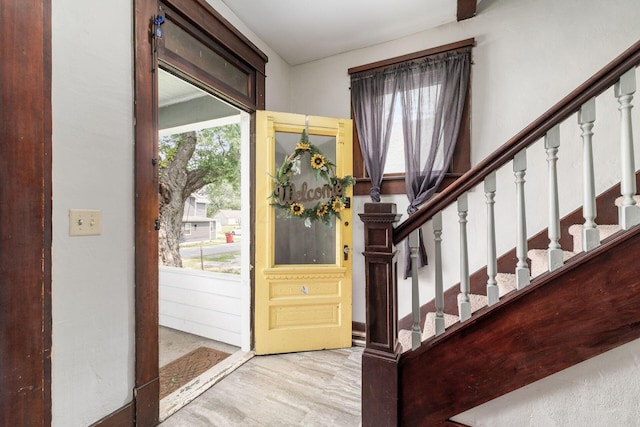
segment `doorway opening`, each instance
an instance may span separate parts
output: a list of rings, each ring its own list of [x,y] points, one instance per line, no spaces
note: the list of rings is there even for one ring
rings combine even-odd
[[[158,75],[161,68],[199,88],[224,100],[240,110],[241,148],[242,241],[241,274],[242,297],[247,303],[241,303],[243,328],[241,350],[249,350],[251,343],[251,317],[250,306],[253,275],[249,268],[254,256],[250,246],[253,234],[248,225],[253,224],[254,211],[243,208],[253,204],[250,182],[255,179],[250,165],[255,156],[251,147],[254,143],[249,131],[250,117],[256,110],[264,109],[266,55],[206,2],[187,0],[134,0],[135,17],[134,22],[135,44],[134,54],[135,68],[134,108],[135,118],[135,283],[135,362],[134,417],[138,424],[156,425],[160,415],[158,337],[159,319],[158,204],[159,159],[158,150]]]
[[[160,421],[168,417],[250,358],[250,278],[249,261],[251,233],[249,184],[250,178],[249,115],[166,70],[158,69],[159,232],[158,239],[159,278],[158,293]]]

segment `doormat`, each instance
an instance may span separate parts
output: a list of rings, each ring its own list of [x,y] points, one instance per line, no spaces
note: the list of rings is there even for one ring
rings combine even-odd
[[[160,368],[159,373],[160,388],[159,397],[161,399],[180,388],[224,359],[230,354],[206,347],[200,347],[196,349]]]

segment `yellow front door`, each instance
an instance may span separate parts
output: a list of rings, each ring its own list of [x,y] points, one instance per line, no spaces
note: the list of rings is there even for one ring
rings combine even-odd
[[[352,213],[349,204],[352,189],[346,179],[352,172],[352,125],[350,120],[258,111],[256,115],[256,162],[255,287],[255,349],[257,354],[266,354],[347,347],[351,346],[352,303],[351,272]]]

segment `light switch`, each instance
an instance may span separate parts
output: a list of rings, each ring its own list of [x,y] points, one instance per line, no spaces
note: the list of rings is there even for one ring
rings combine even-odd
[[[69,236],[90,236],[101,235],[101,210],[92,210],[70,209],[69,212]]]

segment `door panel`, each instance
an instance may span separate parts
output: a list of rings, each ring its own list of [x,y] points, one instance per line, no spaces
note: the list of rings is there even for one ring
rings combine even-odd
[[[293,153],[303,131],[308,132],[309,143],[321,150],[322,154],[336,165],[336,176],[343,177],[352,174],[352,129],[350,120],[315,117],[293,114],[258,111],[256,115],[256,213],[255,236],[256,245],[255,266],[255,345],[257,354],[264,354],[346,347],[351,346],[351,254],[345,255],[344,248],[351,249],[351,209],[345,209],[340,212],[340,219],[333,219],[326,224],[321,221],[306,222],[302,218],[287,214],[288,205],[276,208],[269,197],[274,191],[274,176],[286,157]],[[317,177],[309,163],[310,159],[302,155],[290,182],[297,188],[290,199],[311,210],[318,203],[324,203],[331,194],[322,192],[325,181]],[[351,197],[351,188],[347,188],[346,195]]]

